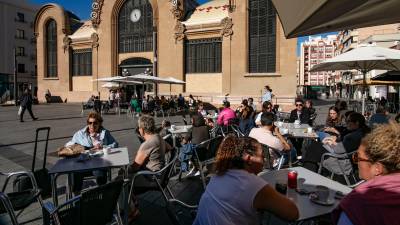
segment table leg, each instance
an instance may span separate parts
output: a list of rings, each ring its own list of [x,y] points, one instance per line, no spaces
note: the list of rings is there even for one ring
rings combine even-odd
[[[123,210],[124,208],[123,223],[124,225],[128,225],[128,216],[129,208],[128,203],[129,205],[129,198],[128,200],[129,193],[126,192],[129,192],[129,185],[123,185],[122,195],[123,199]],[[128,166],[125,166],[124,169],[124,180],[127,179],[128,179]]]
[[[67,200],[66,198],[67,201],[73,198],[73,192],[72,194],[73,186],[72,188],[73,180],[73,175],[70,174],[70,172],[67,176],[67,181],[66,188],[67,188],[66,192],[66,196]]]
[[[56,208],[58,206],[58,202],[57,187],[56,178],[57,180],[57,174],[51,174],[51,179],[52,193],[53,203]]]

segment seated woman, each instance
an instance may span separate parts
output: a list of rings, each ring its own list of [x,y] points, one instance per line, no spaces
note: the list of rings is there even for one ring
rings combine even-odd
[[[367,181],[358,186],[340,202],[340,204],[333,214],[335,224],[342,225],[381,224],[381,225],[398,224],[400,208],[400,125],[393,122],[388,123],[390,124],[381,125],[376,128],[362,140],[361,144],[357,151],[353,156],[353,161],[358,164],[359,177]]]
[[[102,119],[101,115],[95,112],[91,112],[88,116],[87,121],[87,126],[80,130],[76,132],[73,136],[72,140],[65,144],[66,147],[70,146],[74,144],[78,144],[83,146],[87,149],[97,150],[101,150],[105,147],[115,148],[118,147],[118,144],[112,136],[111,133],[102,126],[103,119]],[[92,172],[86,173],[74,173],[74,178],[73,191],[78,192],[82,189],[83,176],[90,176]],[[98,185],[106,183],[106,173],[101,170],[97,170],[92,173],[96,176]]]
[[[264,160],[261,144],[257,140],[247,137],[238,138],[232,135],[228,135],[221,144],[218,150],[216,161],[216,169],[217,175],[212,177],[200,201],[197,215],[193,224],[196,225],[219,225],[223,224],[238,225],[247,225],[260,224],[258,210],[265,210],[270,212],[285,220],[292,221],[296,220],[299,216],[298,210],[295,204],[290,200],[279,193],[264,180],[256,175],[262,171]]]
[[[341,116],[338,108],[334,106],[333,106],[329,108],[329,113],[326,119],[325,127],[323,130],[323,132],[318,132],[319,139],[322,141],[325,137],[333,135],[336,136],[340,136],[341,133],[344,129],[343,124],[342,126]]]
[[[261,126],[261,116],[263,112],[273,112],[273,106],[271,102],[267,101],[265,101],[262,105],[262,110],[261,112],[257,114],[255,121],[255,123],[257,126]]]
[[[251,107],[247,106],[245,106],[241,111],[239,115],[239,128],[242,133],[246,136],[248,136],[251,130],[251,129],[255,127],[255,124],[253,118],[253,110]]]
[[[306,149],[303,159],[304,164],[302,165],[306,168],[312,171],[317,172],[318,168],[318,164],[321,160],[321,156],[325,153],[332,152],[340,154],[341,153],[349,153],[357,150],[361,142],[361,139],[370,131],[369,127],[365,123],[365,118],[359,113],[352,112],[347,119],[347,127],[348,133],[343,136],[331,136],[324,139],[323,143],[315,142],[309,145]]]

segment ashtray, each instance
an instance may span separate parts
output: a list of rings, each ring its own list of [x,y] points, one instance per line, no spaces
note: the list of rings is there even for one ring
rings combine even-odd
[[[310,200],[315,203],[321,205],[326,206],[330,206],[334,204],[335,202],[335,200],[333,199],[329,199],[329,198],[325,201],[319,200],[319,198],[317,194],[315,193],[311,193],[309,196]]]

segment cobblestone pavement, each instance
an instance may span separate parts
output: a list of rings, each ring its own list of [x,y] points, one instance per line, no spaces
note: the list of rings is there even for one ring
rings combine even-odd
[[[29,170],[31,166],[35,135],[35,130],[40,127],[50,126],[51,128],[49,140],[48,153],[55,152],[57,148],[64,145],[72,136],[74,132],[86,125],[86,117],[81,115],[81,104],[43,104],[43,105],[33,105],[33,113],[40,119],[33,122],[28,113],[25,113],[25,123],[20,123],[17,117],[18,108],[14,106],[0,107],[0,171],[4,172],[8,172],[24,170]],[[137,125],[137,118],[127,117],[126,114],[117,115],[113,114],[108,114],[103,116],[104,120],[103,126],[108,129],[118,142],[120,146],[128,146],[130,158],[132,160],[139,145],[139,142],[134,134],[134,129]],[[166,214],[162,207],[165,204],[159,194],[151,193],[141,197],[141,207],[142,215],[135,224],[169,224]],[[34,220],[27,224],[42,224],[42,220],[37,218],[41,216],[41,211],[37,203],[26,210],[20,218],[21,221]],[[197,200],[201,193],[201,187],[199,190],[197,185],[175,182],[173,182],[174,190],[179,194],[187,193],[190,195],[196,192]],[[328,109],[335,101],[316,101],[315,103],[318,116],[316,120],[316,124],[324,124]],[[43,149],[44,142],[39,142],[39,149],[37,165],[41,165],[43,156],[40,149]],[[48,156],[47,165],[48,168],[57,161],[57,157],[52,156]],[[182,123],[182,116],[170,117],[171,122]],[[162,116],[156,119],[157,124],[161,124]],[[0,224],[5,223],[1,217],[0,218]],[[1,178],[0,183],[2,185],[5,179]],[[160,215],[155,217],[152,215]]]

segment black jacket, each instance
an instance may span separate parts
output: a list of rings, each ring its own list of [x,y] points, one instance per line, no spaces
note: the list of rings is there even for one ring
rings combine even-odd
[[[20,103],[22,107],[28,107],[32,106],[33,102],[32,96],[29,94],[23,94],[20,99]]]
[[[301,114],[300,115],[300,122],[303,124],[309,124],[310,120],[310,116],[308,112],[308,110],[303,109]],[[294,122],[298,119],[297,113],[297,109],[293,109],[295,110],[292,110],[290,115],[289,122],[293,123]]]

